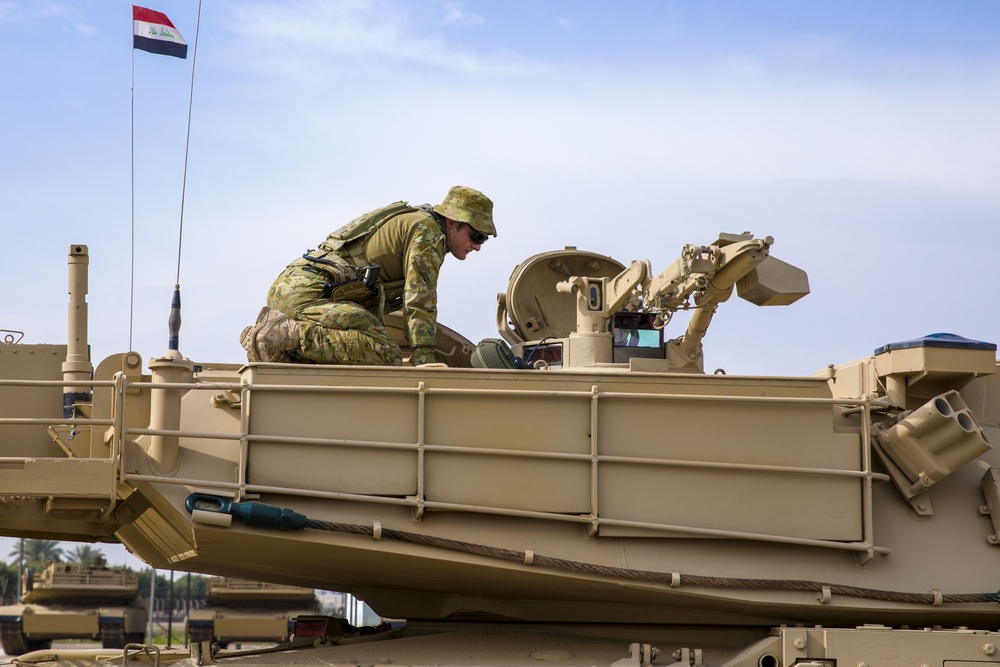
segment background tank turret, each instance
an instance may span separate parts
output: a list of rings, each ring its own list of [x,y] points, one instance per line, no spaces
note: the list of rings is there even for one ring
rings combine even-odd
[[[100,640],[105,648],[122,648],[127,642],[138,642],[142,640],[148,617],[147,612],[138,601],[138,577],[136,573],[108,568],[101,559],[92,566],[78,563],[51,563],[38,574],[28,567],[21,578],[23,594],[19,604],[0,607],[0,636],[5,654],[18,655],[29,651],[49,648],[53,639],[85,639]]]
[[[314,589],[295,586],[266,583],[226,577],[213,577],[205,580],[205,608],[191,611],[188,617],[188,636],[191,643],[206,641],[218,642],[223,645],[236,641],[281,642],[289,639],[293,619],[300,614],[314,614],[319,612],[319,605]]]

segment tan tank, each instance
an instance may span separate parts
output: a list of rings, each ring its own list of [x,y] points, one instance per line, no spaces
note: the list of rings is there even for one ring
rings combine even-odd
[[[261,642],[285,642],[289,640],[295,618],[301,615],[314,615],[320,612],[314,589],[309,588],[221,577],[210,577],[205,582],[205,607],[189,612],[187,621],[188,637],[191,643],[204,641],[217,642],[223,645],[238,641]]]
[[[5,654],[18,655],[31,651],[50,648],[53,639],[81,639],[100,640],[104,648],[123,648],[127,642],[142,642],[148,615],[138,599],[138,577],[136,573],[109,569],[103,562],[88,567],[77,563],[51,563],[37,576],[31,568],[26,569],[22,578],[22,595],[20,604],[0,607],[0,637]]]
[[[152,566],[352,593],[384,617],[407,620],[395,642],[338,647],[328,663],[519,664],[558,659],[565,664],[686,664],[740,667],[997,664],[1000,618],[1000,457],[988,444],[1000,437],[996,345],[944,334],[903,341],[872,340],[875,354],[802,377],[705,374],[702,342],[715,310],[734,293],[758,305],[790,305],[809,292],[806,273],[769,255],[772,239],[726,233],[707,245],[685,245],[677,261],[657,274],[647,261],[623,264],[601,254],[566,248],[521,262],[498,301],[499,338],[476,352],[460,335],[442,331],[450,367],[435,368],[207,363],[173,349],[147,363],[135,351],[108,357],[91,374],[86,343],[86,246],[71,246],[68,346],[0,345],[0,444],[7,453],[0,466],[0,531],[10,536],[118,540]],[[469,646],[454,659],[442,650],[420,653],[421,632]],[[614,661],[592,647],[602,636],[614,643]],[[486,649],[485,635],[505,638],[503,650]]]

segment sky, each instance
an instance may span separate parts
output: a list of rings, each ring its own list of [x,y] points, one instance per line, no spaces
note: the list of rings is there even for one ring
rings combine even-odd
[[[66,253],[70,244],[88,244],[90,343],[94,362],[132,348],[149,360],[166,352],[171,293],[179,283],[183,302],[180,351],[195,361],[240,362],[246,358],[237,338],[263,304],[269,285],[285,265],[357,215],[397,200],[439,203],[451,185],[473,186],[493,198],[498,235],[465,261],[446,259],[439,282],[439,321],[474,342],[496,335],[496,305],[514,267],[537,253],[573,246],[628,262],[648,258],[656,274],[678,257],[684,244],[708,244],[722,231],[773,237],[772,254],[808,272],[811,294],[791,306],[760,308],[734,297],[721,306],[704,341],[706,367],[734,374],[802,375],[868,355],[882,345],[942,331],[998,343],[996,232],[1000,218],[1000,10],[998,2],[728,0],[674,1],[502,0],[152,0],[144,6],[166,13],[190,46],[186,61],[132,50],[131,5],[118,0],[0,0],[0,274],[8,286],[0,302],[0,333],[26,343],[63,343],[66,337]],[[666,335],[680,336],[687,318],[678,316]]]

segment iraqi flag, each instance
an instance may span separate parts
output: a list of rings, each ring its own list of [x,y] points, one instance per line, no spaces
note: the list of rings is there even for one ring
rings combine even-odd
[[[157,54],[166,55],[184,59],[187,54],[187,44],[166,15],[160,12],[137,6],[133,6],[134,48]]]

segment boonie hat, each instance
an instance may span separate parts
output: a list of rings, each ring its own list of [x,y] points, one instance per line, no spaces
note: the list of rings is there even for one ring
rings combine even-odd
[[[469,224],[472,228],[483,234],[497,236],[492,216],[493,208],[493,202],[480,191],[462,186],[454,186],[449,191],[441,205],[434,206],[433,210],[441,215],[453,220]]]

